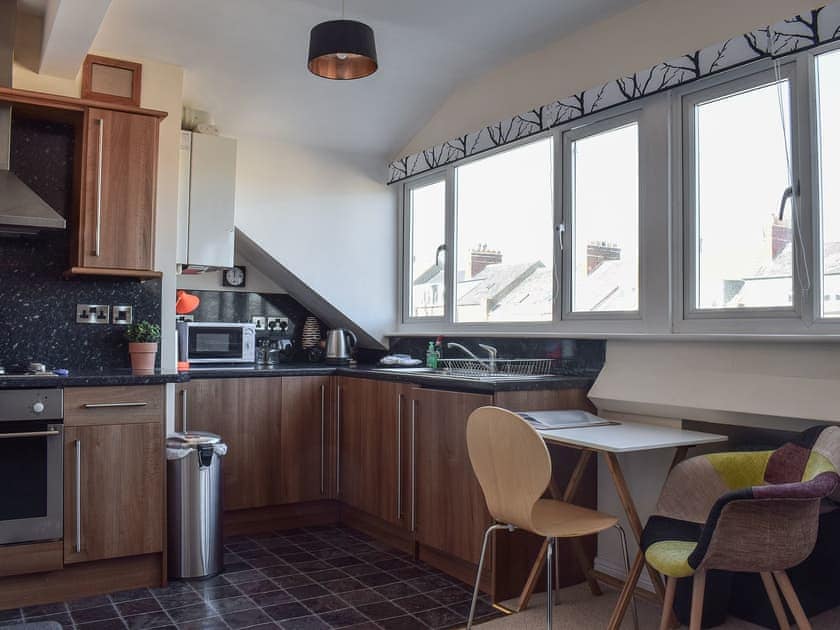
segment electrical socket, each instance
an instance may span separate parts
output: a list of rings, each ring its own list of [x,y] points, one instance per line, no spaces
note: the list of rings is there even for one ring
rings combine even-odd
[[[262,331],[266,330],[266,326],[267,322],[265,316],[251,316],[251,323],[255,324],[256,331]]]
[[[129,325],[133,323],[133,307],[129,305],[114,305],[112,308],[112,323],[115,325]]]
[[[110,309],[109,305],[94,305],[78,304],[76,308],[76,323],[85,324],[110,324]]]
[[[288,330],[289,324],[289,319],[285,317],[266,317],[266,329],[271,332],[284,332]]]

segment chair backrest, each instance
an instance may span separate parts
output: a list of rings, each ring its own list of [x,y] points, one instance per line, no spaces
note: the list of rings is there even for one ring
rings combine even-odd
[[[533,507],[541,497],[550,482],[552,468],[550,456],[543,440],[530,424],[515,413],[496,407],[482,407],[471,413],[467,423],[467,443],[470,460],[476,476],[482,488],[489,511],[496,521],[533,531],[532,518]]]

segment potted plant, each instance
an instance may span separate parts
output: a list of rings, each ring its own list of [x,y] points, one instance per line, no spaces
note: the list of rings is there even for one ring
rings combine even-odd
[[[130,355],[132,370],[136,372],[149,373],[154,371],[156,355],[161,334],[160,327],[147,321],[143,321],[128,326],[125,333],[125,338],[129,342],[128,347]]]

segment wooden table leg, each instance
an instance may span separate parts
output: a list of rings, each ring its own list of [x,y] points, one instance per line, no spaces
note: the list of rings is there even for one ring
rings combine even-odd
[[[639,551],[636,556],[632,565],[629,573],[617,601],[608,625],[608,630],[619,630],[623,620],[624,616],[634,594],[637,583],[645,564],[644,555]]]
[[[553,498],[560,499],[566,502],[571,502],[579,486],[593,452],[586,450],[581,450],[575,467],[563,493],[560,495],[559,486],[553,478],[550,484],[550,492]],[[547,542],[543,541],[520,596],[516,610],[521,611],[527,607],[545,562],[547,550]],[[601,595],[602,591],[596,579],[591,575],[581,541],[577,539],[571,539],[572,547],[591,590],[594,595]]]

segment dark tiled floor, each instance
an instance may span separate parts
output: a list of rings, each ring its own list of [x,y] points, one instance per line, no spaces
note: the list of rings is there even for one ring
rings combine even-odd
[[[327,527],[282,531],[272,534],[231,539],[226,544],[225,573],[205,581],[174,581],[166,588],[132,590],[63,603],[0,611],[0,626],[34,620],[53,620],[72,630],[140,630],[169,628],[175,630],[229,630],[275,628],[299,630],[340,628],[402,630],[454,627],[465,623],[471,595],[470,587],[349,528]],[[483,597],[477,606],[477,619],[483,620],[500,615]]]

